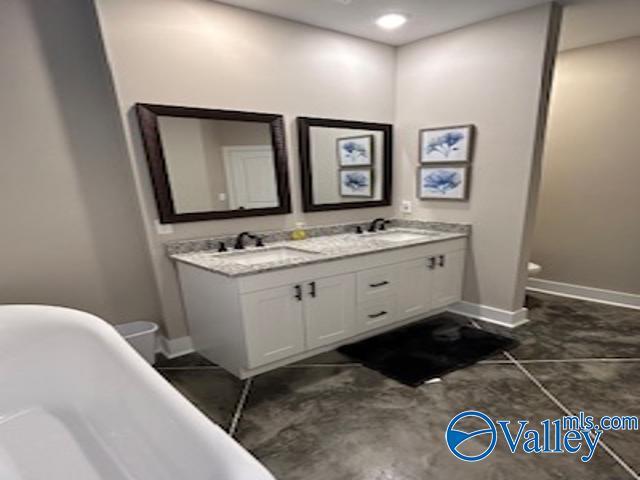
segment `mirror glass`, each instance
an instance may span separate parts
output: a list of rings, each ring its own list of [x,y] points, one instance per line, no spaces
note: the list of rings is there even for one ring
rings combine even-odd
[[[143,104],[137,107],[161,220],[164,223],[290,212],[282,116],[276,115]]]
[[[329,210],[386,205],[390,205],[391,171],[391,125],[323,119],[299,118],[298,123],[300,138],[301,167],[303,175],[303,194],[305,211]]]
[[[272,146],[269,125],[251,122],[161,116],[157,119],[176,213],[278,207],[278,201],[274,163],[274,154]]]
[[[312,187],[314,204],[332,204],[382,199],[383,133],[379,131],[318,127],[311,127],[309,135],[311,162]]]

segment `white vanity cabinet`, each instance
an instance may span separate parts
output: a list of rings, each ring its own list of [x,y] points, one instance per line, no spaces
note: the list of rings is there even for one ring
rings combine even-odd
[[[186,313],[194,346],[201,354],[241,378],[245,378],[438,313],[461,298],[462,283],[466,250],[466,238],[460,238],[419,245],[235,277],[222,275],[191,265],[179,262],[178,269]]]

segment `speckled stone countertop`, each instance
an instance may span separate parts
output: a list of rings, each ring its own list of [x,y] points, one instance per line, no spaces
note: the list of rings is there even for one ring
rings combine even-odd
[[[223,242],[228,246],[233,244],[234,237],[224,236],[207,239],[191,240],[170,243],[166,245],[168,254],[173,260],[192,265],[216,273],[232,277],[254,274],[306,265],[419,245],[466,237],[470,235],[470,225],[435,222],[411,221],[394,218],[387,228],[388,233],[394,232],[412,234],[420,234],[420,237],[399,241],[384,240],[380,232],[359,234],[354,233],[357,226],[364,227],[369,224],[356,223],[323,227],[312,227],[305,229],[309,238],[298,241],[289,240],[291,231],[258,233],[264,240],[266,247],[247,246],[244,250],[230,250],[221,254],[217,250],[219,243]],[[255,262],[249,257],[253,254],[263,254],[262,256],[271,257],[273,252],[273,258]],[[282,248],[288,248],[287,258],[277,258]]]

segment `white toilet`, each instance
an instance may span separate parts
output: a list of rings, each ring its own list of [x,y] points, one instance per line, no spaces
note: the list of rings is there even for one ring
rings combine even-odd
[[[538,275],[542,272],[542,267],[536,263],[530,262],[528,264],[528,273],[529,277],[533,277]]]

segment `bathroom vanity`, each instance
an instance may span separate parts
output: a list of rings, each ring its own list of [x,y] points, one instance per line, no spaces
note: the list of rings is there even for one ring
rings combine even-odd
[[[426,222],[421,228],[394,228],[373,233],[343,233],[315,236],[306,240],[269,242],[267,246],[219,253],[213,247],[218,241],[192,242],[193,252],[184,243],[170,247],[170,254],[176,263],[192,340],[198,352],[240,378],[245,378],[438,313],[460,300],[466,252],[467,231],[432,231]]]

